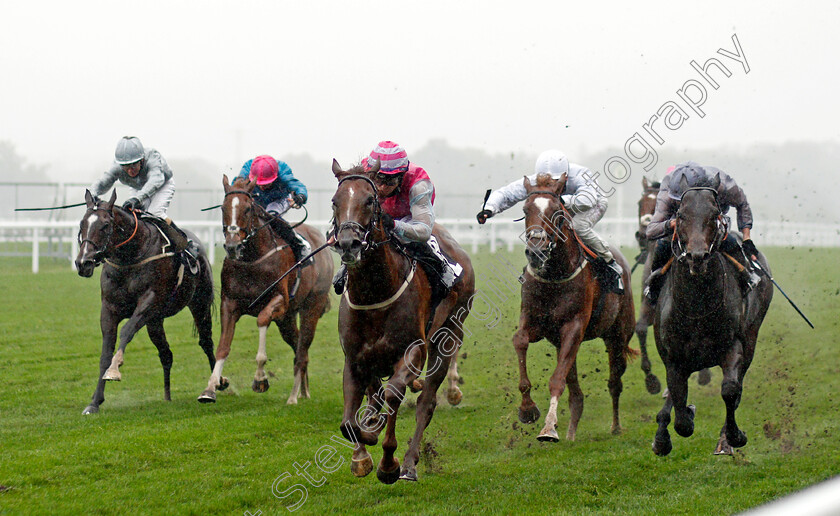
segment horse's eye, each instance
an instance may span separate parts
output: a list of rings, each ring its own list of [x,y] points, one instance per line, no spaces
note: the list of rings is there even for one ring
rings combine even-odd
[[[369,196],[366,201],[365,204],[367,206],[371,206],[374,202],[374,198],[373,196]]]

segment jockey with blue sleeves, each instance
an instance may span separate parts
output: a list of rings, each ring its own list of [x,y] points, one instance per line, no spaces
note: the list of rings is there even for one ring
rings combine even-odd
[[[599,257],[599,262],[610,277],[607,287],[613,292],[622,294],[624,290],[621,267],[615,260],[607,242],[594,231],[594,226],[604,215],[608,206],[608,200],[597,185],[589,179],[591,175],[590,170],[585,167],[570,162],[561,150],[547,150],[540,154],[535,163],[535,173],[527,177],[532,185],[536,184],[536,176],[541,173],[546,173],[556,180],[566,176],[566,184],[561,199],[572,215],[572,226],[582,242]],[[489,218],[505,210],[526,199],[527,192],[521,179],[492,192],[488,198],[484,209],[477,214],[477,221],[482,225]]]
[[[257,187],[252,192],[253,199],[268,212],[275,217],[271,222],[271,226],[289,245],[293,250],[296,262],[311,252],[311,246],[302,236],[293,230],[286,221],[282,219],[282,215],[291,208],[299,208],[307,202],[307,190],[304,184],[295,178],[289,165],[268,155],[260,155],[244,163],[237,179],[244,179],[250,181],[256,181]],[[305,265],[309,265],[313,261],[309,260]]]

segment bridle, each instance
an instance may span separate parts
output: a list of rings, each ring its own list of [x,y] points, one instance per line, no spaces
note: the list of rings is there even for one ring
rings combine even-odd
[[[372,231],[378,227],[381,219],[381,206],[379,199],[378,190],[375,183],[368,176],[357,174],[342,177],[338,182],[338,188],[343,183],[350,180],[362,180],[368,183],[371,187],[373,191],[373,215],[367,225],[365,226],[355,221],[343,221],[339,225],[334,215],[332,221],[332,230],[333,234],[337,239],[339,232],[346,230],[350,230],[355,232],[361,236],[362,252],[379,246],[391,240],[387,239],[380,242],[372,242],[370,236]]]
[[[565,205],[560,195],[553,191],[541,190],[534,190],[527,194],[526,199],[534,195],[548,195],[556,198],[559,202],[563,215],[560,219],[560,224],[555,227],[554,214],[549,222],[552,224],[553,230],[547,231],[541,227],[527,228],[526,235],[526,239],[537,238],[541,240],[548,240],[548,244],[544,251],[546,255],[550,255],[559,244],[557,238],[563,225],[568,224],[572,217]],[[550,280],[553,283],[563,283],[572,279],[578,275],[587,262],[584,255],[585,248],[582,245],[574,229],[569,224],[569,229],[574,236],[579,248],[581,251],[578,263],[570,273],[564,277]],[[529,263],[528,267],[533,276],[539,280],[544,281],[546,280],[537,276]],[[545,261],[540,268],[544,267]]]
[[[93,250],[93,260],[95,264],[101,263],[108,251],[114,231],[114,220],[106,224],[107,234],[104,244],[98,246],[94,241],[89,238],[82,238],[81,226],[77,238],[80,247],[85,243],[89,243]],[[136,212],[131,210],[135,222],[132,234],[124,241],[110,247],[110,250],[116,249],[126,244],[134,238],[138,231],[139,223]],[[96,203],[98,204],[93,208],[92,213],[99,211],[109,213],[113,216],[113,206],[110,210],[100,207],[100,203]],[[82,219],[87,221],[87,215]]]
[[[261,208],[258,204],[254,202],[253,196],[250,192],[243,190],[231,190],[225,193],[225,200],[229,195],[240,194],[245,195],[251,200],[250,213],[251,220],[248,227],[252,228],[241,241],[239,245],[244,246],[261,230],[270,224],[273,218],[270,214],[266,213],[268,221],[261,225],[254,222],[258,216],[253,209],[255,206]],[[227,225],[222,225],[223,233],[232,235],[237,234],[245,229],[235,224]]]
[[[715,188],[707,187],[693,187],[687,189],[680,197],[680,205],[682,208],[682,203],[685,196],[688,192],[695,191],[709,191],[713,193],[718,213],[716,219],[716,234],[709,247],[708,254],[711,255],[714,251],[718,249],[728,233],[728,226],[718,201],[718,192]],[[687,254],[679,234],[680,219],[677,216],[671,244],[671,250],[674,257],[680,261],[684,260]]]

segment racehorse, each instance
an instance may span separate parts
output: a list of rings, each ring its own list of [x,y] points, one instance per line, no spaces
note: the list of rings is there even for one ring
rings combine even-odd
[[[384,454],[377,468],[377,479],[390,485],[399,478],[417,481],[416,469],[423,433],[434,413],[438,388],[449,373],[451,394],[456,387],[449,371],[463,336],[463,324],[469,312],[474,291],[474,274],[469,257],[441,225],[435,223],[433,233],[444,252],[464,267],[461,278],[434,310],[430,304],[432,291],[426,271],[405,253],[399,241],[385,229],[389,218],[382,210],[373,177],[379,169],[378,161],[368,173],[360,165],[344,171],[334,159],[332,169],[339,183],[332,201],[334,221],[335,248],[348,268],[348,278],[339,311],[339,337],[345,356],[343,388],[344,410],[341,426],[342,435],[356,445],[351,463],[351,470],[358,478],[367,475],[374,466],[365,445],[376,445],[383,426],[387,425],[382,446]],[[428,365],[416,407],[416,428],[403,460],[402,470],[394,455],[397,445],[395,430],[398,409],[405,395],[406,387],[415,385],[423,371],[424,363]],[[359,411],[365,393],[369,402],[363,411]],[[380,378],[388,378],[387,384],[382,388]]]
[[[726,415],[715,454],[732,454],[732,448],[743,447],[747,442],[747,436],[736,425],[735,413],[741,398],[743,380],[753,358],[759,329],[772,299],[772,285],[766,279],[744,297],[738,281],[738,265],[733,264],[734,259],[717,250],[727,231],[717,199],[718,176],[710,184],[690,188],[683,177],[679,189],[684,192],[677,214],[672,247],[675,256],[656,305],[654,315],[654,334],[658,351],[666,367],[668,394],[663,407],[657,416],[658,427],[653,444],[653,453],[664,456],[671,452],[672,446],[668,430],[671,408],[675,415],[674,428],[679,435],[687,437],[693,434],[695,409],[693,405],[686,407],[688,391],[687,380],[691,372],[717,365],[723,372],[721,395],[726,406]],[[759,253],[758,263],[770,274],[765,257]]]
[[[557,366],[549,382],[550,404],[544,427],[537,438],[542,441],[559,442],[556,428],[558,399],[568,384],[570,420],[566,438],[573,441],[583,408],[584,398],[578,382],[576,356],[582,341],[601,337],[606,344],[610,372],[608,388],[612,398],[613,416],[611,429],[613,434],[620,434],[619,397],[623,388],[621,377],[625,370],[627,359],[638,354],[627,345],[633,334],[634,312],[628,263],[616,248],[610,249],[623,268],[624,294],[610,293],[600,282],[585,255],[586,251],[574,232],[570,215],[561,198],[566,182],[565,176],[555,180],[546,174],[540,174],[534,187],[526,176],[523,183],[528,195],[524,205],[527,243],[526,254],[528,260],[521,291],[521,306],[519,326],[512,339],[518,358],[520,378],[519,389],[523,396],[518,416],[524,424],[539,420],[540,412],[530,395],[531,385],[527,372],[526,359],[529,344],[545,338],[557,348]]]
[[[164,330],[163,321],[187,306],[192,314],[199,337],[199,345],[207,356],[211,370],[214,366],[212,331],[212,310],[214,297],[211,267],[203,249],[199,246],[198,271],[195,275],[187,271],[179,258],[167,250],[168,240],[155,224],[139,218],[136,211],[127,211],[115,205],[116,190],[107,202],[94,197],[89,191],[85,192],[87,210],[80,223],[79,241],[80,247],[75,263],[79,276],[91,277],[95,267],[103,263],[100,281],[102,302],[100,318],[102,341],[99,379],[90,404],[84,409],[83,414],[97,413],[104,400],[105,381],[121,381],[119,367],[123,364],[125,348],[139,330],[145,326],[152,342],[157,348],[164,375],[164,399],[170,401],[170,374],[173,358]],[[118,323],[129,318],[120,333],[120,348],[114,354]],[[187,231],[189,237],[198,244],[198,239]]]
[[[268,326],[273,321],[279,329],[281,336],[294,350],[294,384],[286,404],[296,404],[299,398],[309,398],[308,353],[320,317],[328,311],[330,305],[328,296],[333,270],[332,260],[325,254],[315,255],[313,265],[299,269],[278,282],[275,281],[295,264],[294,254],[290,246],[271,229],[270,224],[274,217],[253,200],[251,193],[257,183],[238,178],[232,185],[225,174],[223,181],[225,195],[222,207],[222,214],[226,256],[224,260],[221,276],[220,340],[216,353],[216,363],[206,388],[198,398],[201,403],[216,402],[215,391],[222,377],[222,369],[231,347],[236,323],[242,315],[256,316],[259,333],[259,343],[256,357],[257,367],[252,385],[253,390],[260,393],[268,391],[269,383],[265,370],[267,360],[266,337]],[[297,230],[315,247],[324,244],[324,239],[312,226],[300,225]],[[272,284],[273,288],[256,303],[252,303]]]
[[[657,195],[660,186],[659,182],[648,183],[647,178],[643,177],[642,182],[643,190],[638,205],[639,228],[635,235],[640,247],[640,253],[636,259],[636,265],[643,264],[643,273],[640,284],[645,285],[651,273],[651,266],[655,248],[658,243],[654,240],[647,240],[646,231],[655,211]],[[639,317],[636,322],[635,331],[639,341],[641,356],[641,367],[646,376],[645,382],[648,393],[655,394],[661,390],[661,384],[657,376],[651,372],[651,364],[647,351],[647,329],[653,322],[653,310],[643,291],[641,295]],[[698,384],[705,385],[711,381],[711,375],[709,369],[705,368],[699,371]]]

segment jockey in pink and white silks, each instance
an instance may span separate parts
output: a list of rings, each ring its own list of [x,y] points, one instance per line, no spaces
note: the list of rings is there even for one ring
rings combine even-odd
[[[602,260],[611,277],[609,286],[612,292],[623,293],[622,268],[615,260],[607,242],[595,232],[594,226],[604,215],[608,206],[608,200],[594,182],[590,180],[591,172],[585,167],[569,162],[565,154],[559,150],[548,150],[541,153],[535,162],[535,173],[527,177],[532,185],[536,184],[536,176],[541,173],[548,173],[554,180],[566,175],[566,186],[561,197],[566,207],[572,215],[572,225],[582,242]],[[526,199],[527,193],[522,180],[516,180],[506,186],[493,191],[488,198],[484,209],[476,215],[479,224],[484,224],[487,219],[505,210]]]
[[[443,254],[436,239],[432,234],[435,221],[434,207],[435,191],[433,183],[424,169],[409,162],[406,151],[396,143],[389,141],[381,141],[361,164],[365,170],[371,170],[377,160],[381,166],[373,179],[377,187],[381,208],[393,221],[392,234],[422,261],[426,258],[437,262],[434,275],[446,290],[452,289],[463,269],[459,264],[449,262]],[[346,265],[342,264],[333,280],[337,294],[343,291],[346,274]]]

